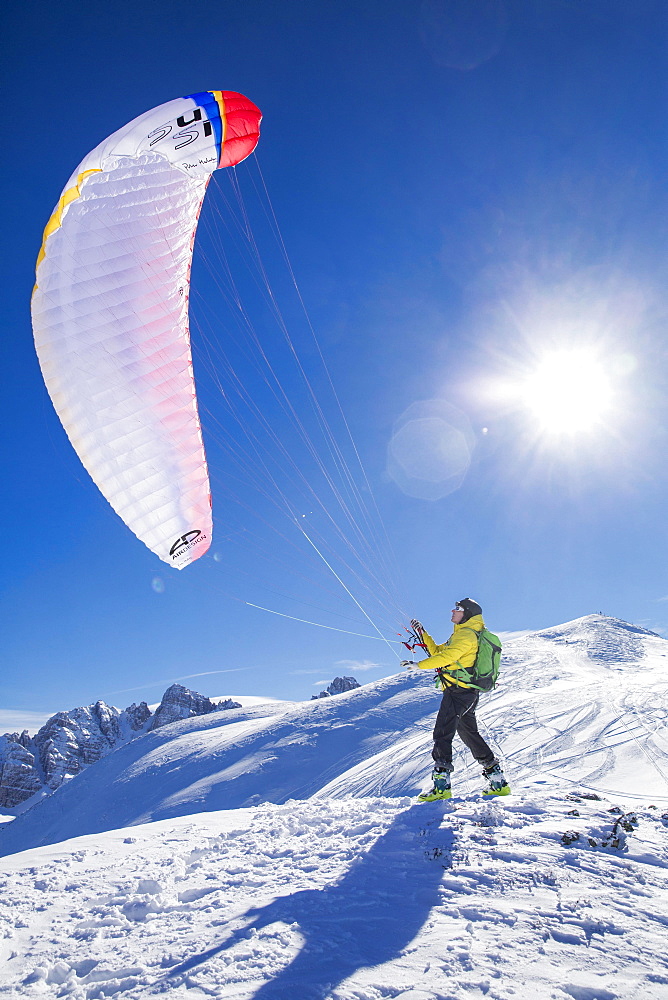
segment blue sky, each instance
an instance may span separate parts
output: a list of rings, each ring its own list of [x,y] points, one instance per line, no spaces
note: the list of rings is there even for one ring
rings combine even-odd
[[[215,540],[210,554],[179,574],[166,567],[126,530],[91,483],[63,433],[42,382],[31,338],[29,302],[42,230],[72,169],[97,142],[142,112],[177,96],[213,88],[242,91],[264,111],[258,154],[235,173],[270,280],[309,377],[361,489],[363,479],[264,210],[273,206],[304,302],[362,460],[398,568],[388,570],[380,541],[363,551],[335,510],[340,535],[329,535],[324,512],[332,499],[313,473],[323,510],[302,503],[311,537],[329,541],[333,568],[389,638],[402,619],[376,602],[374,576],[397,592],[397,606],[445,639],[453,600],[470,594],[483,604],[488,625],[498,630],[540,628],[598,610],[660,630],[668,628],[666,493],[666,9],[659,1],[470,0],[468,17],[457,0],[321,2],[120,3],[46,5],[27,0],[6,15],[5,99],[17,113],[2,163],[5,196],[2,428],[3,432],[2,710],[49,712],[101,698],[122,707],[134,700],[155,701],[175,678],[208,694],[260,694],[301,699],[341,672],[369,680],[393,671],[398,658],[385,643],[290,621],[246,603],[370,636],[370,623],[272,497],[231,475],[245,450],[207,368],[210,349],[222,354],[272,421],[272,405],[250,371],[236,321],[210,273],[223,273],[213,248],[219,235],[245,308],[318,449],[310,404],[267,310],[233,228],[239,212],[230,178],[219,178],[207,197],[193,269],[193,348],[214,491]],[[537,392],[556,395],[557,425],[579,376],[604,400],[571,428],[546,429],[536,401],[535,372],[564,363],[566,375]],[[310,460],[284,430],[295,462],[311,476]],[[370,495],[363,493],[372,522],[382,532]],[[426,464],[432,480],[415,480]]]

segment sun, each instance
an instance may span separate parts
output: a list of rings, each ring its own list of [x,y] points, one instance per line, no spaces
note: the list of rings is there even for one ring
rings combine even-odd
[[[573,434],[590,432],[598,427],[604,420],[612,405],[612,387],[598,357],[591,351],[571,349],[551,353],[542,358],[533,370],[527,373],[518,386],[520,403],[536,418],[542,431],[554,434]]]

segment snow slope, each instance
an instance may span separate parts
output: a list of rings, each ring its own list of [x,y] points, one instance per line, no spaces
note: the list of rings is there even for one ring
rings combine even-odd
[[[417,804],[413,795],[429,774],[430,731],[438,701],[427,674],[400,674],[336,697],[301,704],[265,702],[168,725],[118,748],[0,830],[4,858],[0,864],[0,996],[138,1000],[165,993],[174,998],[244,1000],[663,1000],[668,993],[668,737],[666,699],[668,642],[640,628],[599,616],[589,616],[560,627],[508,637],[502,686],[482,703],[480,716],[503,757],[515,794],[491,801],[480,798],[478,769],[460,753],[453,781],[457,797],[447,803]]]
[[[429,776],[431,731],[438,700],[430,672],[402,672],[335,697],[303,703],[267,702],[175,723],[149,733],[116,750],[0,830],[0,853],[6,854],[84,834],[199,812],[321,796],[414,795]],[[502,758],[515,791],[577,785],[632,800],[651,796],[656,803],[668,802],[668,642],[649,631],[595,614],[555,628],[508,639],[504,651],[504,672],[499,689],[483,699],[479,715],[482,730]],[[462,749],[456,758],[455,791],[466,794],[480,787],[479,768]]]
[[[627,851],[604,845],[619,815],[607,801],[534,795],[489,801],[469,799],[423,805],[404,798],[321,798],[171,819],[127,830],[88,836],[6,858],[0,878],[0,924],[6,935],[0,944],[0,996],[97,1000],[108,996],[132,1000],[165,994],[174,999],[217,997],[229,1000],[436,1000],[664,1000],[668,990],[668,816],[651,807],[637,811],[637,828],[627,813]],[[581,837],[566,847],[561,838],[568,832]]]

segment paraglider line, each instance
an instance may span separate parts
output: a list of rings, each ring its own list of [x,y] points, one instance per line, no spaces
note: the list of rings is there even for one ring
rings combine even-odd
[[[314,622],[272,610],[259,605],[246,601],[244,603],[248,606],[303,623],[319,627],[369,639],[384,641],[390,643],[387,639],[381,635],[377,636],[370,636]]]
[[[392,649],[391,643],[382,634],[373,621],[359,602],[354,596],[344,582],[331,565],[299,523],[297,521],[297,526],[308,542],[312,546],[328,568],[345,589],[348,594],[364,615],[378,634],[381,639],[385,641],[395,655],[400,658],[399,652]]]

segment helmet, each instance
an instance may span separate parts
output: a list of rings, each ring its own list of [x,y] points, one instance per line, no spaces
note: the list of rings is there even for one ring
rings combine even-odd
[[[462,620],[462,624],[474,616],[482,614],[482,609],[478,603],[469,598],[465,598],[456,602],[455,607],[464,611],[464,616]]]

